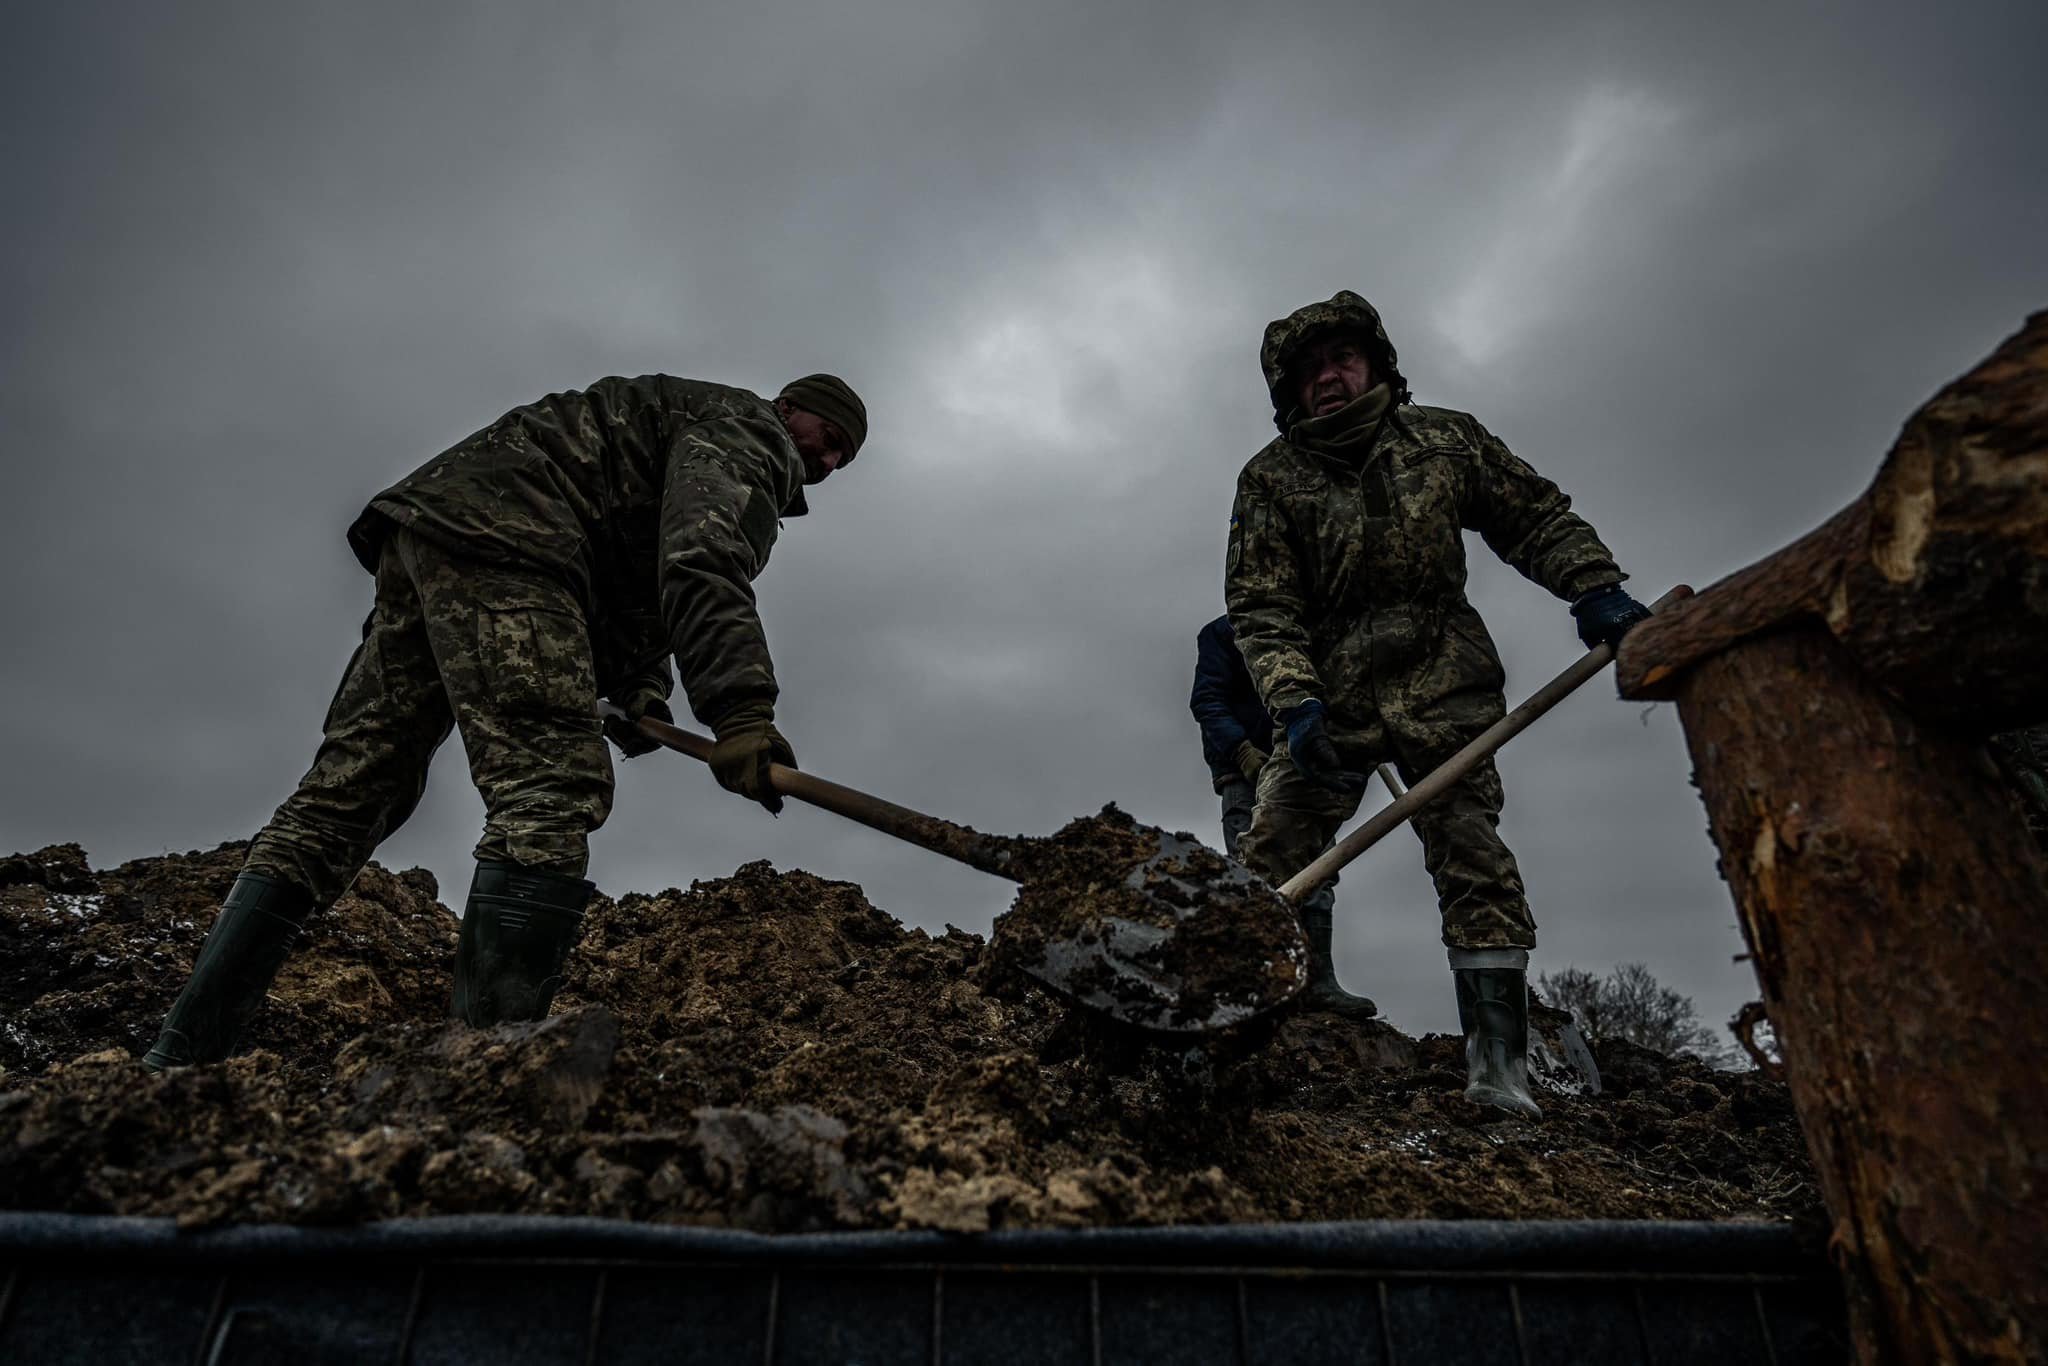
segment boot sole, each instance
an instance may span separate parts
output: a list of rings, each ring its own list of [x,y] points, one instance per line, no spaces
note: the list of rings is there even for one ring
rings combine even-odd
[[[1494,1087],[1480,1086],[1470,1086],[1464,1093],[1466,1099],[1477,1105],[1488,1106],[1510,1112],[1529,1119],[1542,1119],[1541,1109],[1533,1101]]]
[[[1358,1020],[1378,1018],[1379,1013],[1376,1007],[1359,1007],[1305,1003],[1299,1007],[1302,1012],[1328,1014],[1347,1019]]]
[[[1372,1000],[1343,992],[1334,998],[1320,998],[1312,992],[1304,995],[1297,1008],[1305,1012],[1327,1013],[1353,1019],[1376,1018],[1379,1012],[1376,1004]]]

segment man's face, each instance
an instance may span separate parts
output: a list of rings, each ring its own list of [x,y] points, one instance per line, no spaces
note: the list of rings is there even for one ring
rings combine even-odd
[[[1300,409],[1312,417],[1319,417],[1344,407],[1372,387],[1374,379],[1370,362],[1359,339],[1353,336],[1341,335],[1314,341],[1303,347],[1293,366],[1297,386],[1295,400]]]
[[[783,421],[804,464],[806,485],[820,483],[839,467],[852,459],[851,443],[837,425],[813,413],[785,402],[780,406]]]

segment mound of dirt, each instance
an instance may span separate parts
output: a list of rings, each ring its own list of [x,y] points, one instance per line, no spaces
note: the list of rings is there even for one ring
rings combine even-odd
[[[1610,1044],[1597,1049],[1608,1085],[1596,1098],[1546,1093],[1541,1123],[1516,1121],[1462,1100],[1461,1041],[1311,1015],[1290,1017],[1209,1053],[1170,1050],[1099,1032],[994,959],[978,936],[909,931],[848,885],[755,864],[688,890],[597,899],[555,1013],[546,1021],[475,1032],[444,1020],[457,924],[425,873],[369,870],[333,910],[314,921],[236,1059],[152,1078],[137,1067],[240,863],[241,845],[92,872],[76,845],[0,861],[0,1207],[175,1216],[189,1224],[257,1220],[329,1222],[461,1211],[583,1214],[760,1229],[999,1227],[1399,1217],[1818,1218],[1804,1146],[1782,1085]]]

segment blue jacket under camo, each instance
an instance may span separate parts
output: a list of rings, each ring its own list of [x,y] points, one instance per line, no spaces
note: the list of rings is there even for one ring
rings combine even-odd
[[[1242,775],[1235,757],[1239,745],[1248,740],[1262,753],[1272,752],[1274,721],[1262,702],[1234,638],[1227,616],[1220,616],[1202,627],[1197,636],[1197,658],[1189,706],[1201,729],[1204,758],[1216,780]]]

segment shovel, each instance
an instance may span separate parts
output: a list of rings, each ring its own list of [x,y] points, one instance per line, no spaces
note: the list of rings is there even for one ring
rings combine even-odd
[[[1213,964],[1204,975],[1207,988],[1230,997],[1231,1009],[1187,1030],[1139,993],[1124,995],[1104,990],[1104,977],[1133,955],[1116,952],[1120,941],[1133,942],[1159,956],[1204,962],[1206,954],[1180,954],[1150,926],[1127,927],[1106,916],[1098,926],[1070,921],[1065,933],[1055,937],[1038,963],[1024,963],[1025,970],[1083,1005],[1154,1033],[1204,1032],[1279,1008],[1305,985],[1304,975],[1285,979],[1252,955],[1235,955],[1242,978],[1233,983]],[[1593,649],[1410,788],[1404,789],[1391,764],[1377,769],[1395,799],[1276,890],[1290,921],[1295,907],[1336,874],[1611,663],[1614,647],[1603,645]],[[1273,916],[1264,882],[1233,862],[1229,864],[1236,881],[1209,875],[1202,889],[1213,901],[1236,893],[1244,915]],[[1690,586],[1678,585],[1651,606],[1653,613],[1693,595]],[[1162,857],[1171,850],[1171,842],[1193,843],[1160,833]],[[1190,917],[1167,933],[1184,933],[1202,922]],[[1227,904],[1212,909],[1227,915]]]
[[[1226,1029],[1285,1002],[1306,984],[1307,944],[1293,911],[1261,879],[1197,841],[1140,824],[1112,807],[1097,816],[1077,820],[1050,838],[986,834],[787,766],[771,763],[768,782],[779,794],[826,810],[981,871],[1022,884],[1014,907],[997,919],[994,947],[1008,962],[1077,1004],[1135,1029],[1163,1035],[1200,1035]],[[670,749],[708,762],[713,740],[645,716],[635,724],[640,734]],[[623,721],[624,713],[603,702],[599,713]]]
[[[1273,1009],[1308,984],[1309,945],[1287,904],[1248,870],[1194,840],[1134,821],[1116,809],[1075,821],[1050,838],[994,836],[780,764],[769,764],[768,784],[783,797],[822,808],[949,859],[1022,885],[1015,906],[995,921],[995,950],[1010,964],[1091,1012],[1154,1034],[1211,1034]],[[641,716],[638,733],[695,760],[711,760],[711,739]],[[610,702],[599,702],[602,716],[626,719]]]
[[[1397,798],[1280,886],[1280,896],[1297,904],[1377,842],[1491,756],[1506,743],[1607,667],[1616,653],[1612,646],[1603,645],[1587,650],[1586,654],[1406,791],[1401,791],[1397,778],[1383,765],[1380,772]],[[1691,587],[1679,584],[1650,606],[1656,613],[1693,595]]]
[[[1021,970],[1082,1007],[1148,1034],[1185,1037],[1223,1031],[1284,1005],[1306,985],[1307,946],[1293,906],[1608,665],[1614,650],[1601,645],[1581,659],[1404,793],[1391,773],[1383,774],[1397,799],[1277,889],[1193,839],[1137,823],[1114,809],[1070,824],[1051,839],[987,834],[780,764],[770,765],[769,783],[782,795],[829,811],[973,868],[1023,884],[1014,907],[996,921],[996,947]],[[637,730],[665,747],[708,762],[712,740],[651,718],[640,719]],[[1656,602],[1654,611],[1692,594],[1683,585]],[[606,702],[599,711],[623,720],[623,714]]]

